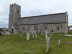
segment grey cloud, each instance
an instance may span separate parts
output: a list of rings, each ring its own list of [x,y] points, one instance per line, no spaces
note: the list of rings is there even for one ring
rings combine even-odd
[[[72,9],[71,4],[72,6],[72,1],[70,0],[1,0],[0,5],[0,25],[2,25],[2,28],[3,27],[7,26],[6,27],[8,26],[9,10],[9,5],[13,3],[17,3],[17,4],[21,5],[22,9],[21,7],[21,11],[22,17],[31,16],[38,15],[49,14],[63,12],[68,11],[68,18],[69,16],[68,21],[69,25],[71,25],[72,23]],[[2,23],[3,23],[4,24],[2,24]],[[5,26],[4,26],[4,25],[5,25]],[[0,26],[0,27],[1,27],[1,26]]]

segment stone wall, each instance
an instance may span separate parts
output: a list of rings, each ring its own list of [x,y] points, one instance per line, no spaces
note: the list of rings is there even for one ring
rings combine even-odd
[[[27,31],[34,32],[36,26],[37,26],[37,29],[36,29],[38,33],[42,31],[44,33],[45,32],[45,29],[47,29],[48,32],[51,32],[53,30],[54,33],[68,33],[68,24],[67,23],[59,23],[59,24],[38,24],[38,25],[19,25],[20,32],[27,32]],[[47,27],[47,28],[46,28]]]

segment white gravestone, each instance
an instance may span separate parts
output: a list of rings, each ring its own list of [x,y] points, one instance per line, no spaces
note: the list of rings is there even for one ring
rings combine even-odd
[[[10,32],[6,31],[6,35],[10,35]]]
[[[37,35],[35,30],[35,36],[37,39]]]
[[[49,50],[50,40],[50,37],[47,37],[46,44],[46,54]]]
[[[45,30],[45,41],[47,38],[47,30]]]
[[[58,41],[58,49],[60,46],[60,38]]]
[[[27,39],[28,41],[30,37],[29,36],[29,32],[27,32]]]

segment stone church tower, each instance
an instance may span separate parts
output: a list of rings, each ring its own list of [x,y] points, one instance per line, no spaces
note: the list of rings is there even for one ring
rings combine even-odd
[[[14,30],[16,25],[17,25],[18,18],[21,18],[21,6],[20,6],[16,4],[12,4],[10,5],[9,18],[9,29],[12,30],[10,29]]]

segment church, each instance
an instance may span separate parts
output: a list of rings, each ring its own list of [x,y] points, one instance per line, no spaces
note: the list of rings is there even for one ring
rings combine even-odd
[[[13,32],[23,33],[26,32],[30,32],[28,31],[32,32],[37,31],[38,33],[43,32],[44,33],[46,29],[48,31],[46,32],[60,33],[68,33],[68,16],[67,12],[59,13],[52,14],[42,15],[35,16],[25,17],[21,17],[21,6],[17,4],[10,4],[9,17],[9,30]]]

